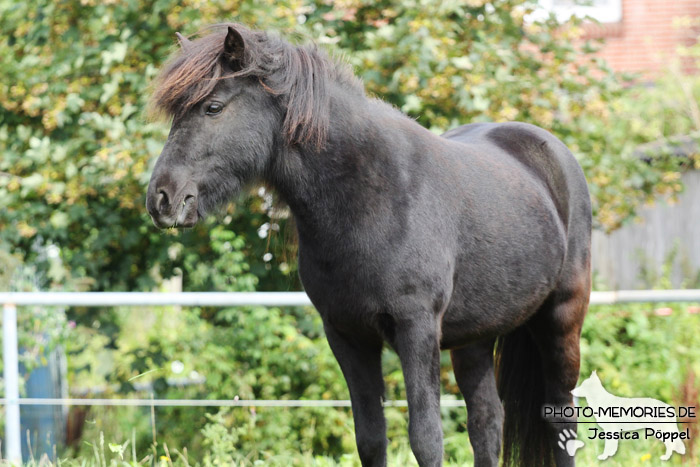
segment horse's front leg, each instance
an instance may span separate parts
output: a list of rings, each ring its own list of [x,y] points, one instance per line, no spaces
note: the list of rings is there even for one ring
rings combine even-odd
[[[381,365],[382,340],[378,337],[374,339],[365,337],[349,336],[339,332],[327,323],[324,327],[328,341],[345,377],[349,389],[355,428],[355,434],[358,451],[363,467],[384,467],[386,463],[386,449],[387,445],[385,417],[383,411],[382,398],[384,394],[384,384]]]
[[[431,317],[425,319],[406,322],[397,322],[393,345],[399,356],[403,371],[409,409],[409,437],[412,450],[420,466],[424,467],[441,466],[443,457],[443,436],[440,413],[440,354],[437,322]]]

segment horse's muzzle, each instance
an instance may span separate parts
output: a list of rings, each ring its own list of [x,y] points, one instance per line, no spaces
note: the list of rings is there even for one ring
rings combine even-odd
[[[147,209],[155,225],[159,228],[163,229],[173,227],[192,227],[199,221],[197,191],[195,187],[188,184],[185,188],[175,193],[166,186],[157,187],[153,192],[149,191],[146,202]]]

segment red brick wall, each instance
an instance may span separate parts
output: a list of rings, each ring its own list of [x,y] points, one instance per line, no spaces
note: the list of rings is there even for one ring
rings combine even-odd
[[[620,23],[590,25],[586,29],[590,37],[603,37],[607,40],[599,55],[607,60],[614,70],[624,72],[640,72],[650,79],[668,69],[671,62],[676,55],[676,48],[680,45],[690,45],[696,41],[700,31],[674,26],[674,19],[685,16],[700,18],[700,0],[622,0],[622,19]],[[685,71],[691,71],[687,66]]]

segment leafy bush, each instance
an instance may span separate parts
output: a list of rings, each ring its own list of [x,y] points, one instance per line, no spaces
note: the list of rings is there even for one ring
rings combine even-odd
[[[199,310],[174,311],[166,309],[140,313],[134,310],[119,311],[121,332],[115,340],[115,349],[91,358],[101,360],[102,381],[96,380],[94,370],[83,375],[74,367],[74,385],[100,386],[110,382],[117,391],[135,391],[143,397],[142,384],[149,383],[157,398],[234,399],[345,399],[349,397],[342,376],[323,335],[320,319],[314,309],[283,310],[256,308],[246,309],[224,309],[216,311],[213,323],[200,318]],[[282,438],[290,450],[322,452],[338,456],[353,444],[350,410],[338,410],[263,408],[237,408],[215,416],[235,428],[236,450],[265,457],[276,454]],[[203,440],[199,433],[215,409],[158,408],[156,416],[157,439],[166,439],[169,445],[187,445],[191,452],[200,454]],[[90,428],[100,431],[108,430],[110,439],[130,438],[132,425],[140,427],[135,436],[137,447],[152,444],[151,428],[143,422],[144,410],[133,410],[119,417],[123,422],[108,421],[120,408],[95,412],[102,420]],[[167,384],[168,379],[182,381],[203,379],[200,383],[187,385]],[[76,340],[79,347],[86,345]]]
[[[700,316],[698,307],[659,304],[655,305],[640,304],[592,307],[584,324],[581,349],[583,357],[581,371],[582,378],[588,377],[595,369],[609,391],[625,397],[653,397],[672,403],[677,398],[677,392],[690,368],[696,373],[700,372],[700,338],[695,331],[700,324]]]
[[[196,312],[163,311],[159,317],[147,318],[151,325],[145,332],[154,337],[146,338],[127,326],[114,354],[116,368],[107,372],[125,384],[151,380],[157,397],[171,398],[310,399],[348,399],[347,390],[331,352],[321,333],[321,323],[315,311],[309,309],[283,310],[254,308],[249,310],[222,310],[219,318],[227,321],[227,326],[216,326],[199,319]],[[241,408],[219,409],[213,408],[155,408],[155,426],[158,456],[164,454],[163,445],[187,450],[190,462],[229,458],[244,464],[258,459],[274,465],[308,465],[310,457],[322,455],[340,462],[346,454],[355,459],[354,432],[350,410],[342,408]],[[614,394],[627,397],[653,397],[675,405],[693,402],[681,399],[680,390],[689,371],[700,372],[700,338],[694,330],[700,325],[700,314],[697,305],[636,305],[592,306],[582,334],[582,380],[596,369],[606,388]],[[95,421],[86,427],[85,439],[96,439],[102,430],[108,439],[120,442],[133,438],[138,452],[147,451],[154,441],[148,408],[132,409],[120,408],[94,409],[88,418]],[[464,408],[445,408],[443,412],[446,457],[458,464],[471,457]],[[407,450],[407,413],[405,408],[387,408],[389,450],[392,457]],[[394,353],[386,352],[384,368],[388,399],[405,399],[403,380]],[[180,375],[187,375],[194,371],[207,377],[203,383],[187,386],[168,386],[157,381],[176,376],[171,370],[173,361],[181,361],[184,367]],[[458,397],[449,360],[444,352],[443,369],[443,397]],[[141,361],[125,358],[144,338],[159,350],[150,354],[139,354]],[[141,368],[158,369],[135,380]],[[81,456],[90,456],[93,448],[83,444]],[[648,444],[653,453],[660,449]],[[162,355],[156,362],[152,355]]]
[[[152,226],[144,209],[144,195],[150,169],[167,135],[167,123],[148,123],[143,115],[150,81],[175,44],[174,31],[193,34],[207,24],[232,19],[256,27],[315,41],[351,62],[371,94],[378,95],[415,117],[420,123],[438,132],[471,121],[523,120],[545,127],[564,140],[579,158],[590,180],[599,225],[613,229],[632,214],[637,204],[658,192],[673,193],[681,187],[668,173],[678,172],[670,161],[652,167],[630,156],[630,143],[650,138],[648,125],[624,125],[615,109],[619,97],[638,91],[624,91],[621,79],[592,55],[594,45],[579,41],[581,30],[576,19],[563,26],[551,18],[540,21],[525,21],[535,3],[523,0],[453,2],[385,1],[272,1],[202,2],[195,0],[137,0],[129,2],[69,2],[1,0],[0,54],[7,58],[0,82],[0,183],[0,237],[29,264],[37,258],[32,245],[57,245],[72,277],[84,278],[94,290],[146,290],[181,269],[186,289],[217,286],[222,277],[241,279],[219,262],[211,223],[176,236],[158,233]],[[283,290],[296,287],[294,251],[284,247],[285,219],[270,219],[273,210],[266,197],[253,192],[253,199],[237,209],[229,207],[223,229],[234,231],[243,242],[235,242],[241,273],[250,272],[245,287]],[[262,259],[268,249],[283,261]],[[259,241],[258,234],[271,234],[266,242]]]
[[[226,208],[219,218],[184,232],[156,232],[143,207],[149,171],[167,136],[167,122],[148,122],[143,115],[151,78],[175,46],[174,31],[193,34],[207,24],[231,19],[303,40],[311,39],[352,63],[370,94],[386,99],[435,132],[473,121],[523,120],[545,127],[563,140],[579,158],[589,180],[598,226],[612,230],[630,218],[637,206],[659,193],[678,193],[679,168],[675,160],[660,159],[650,166],[632,154],[638,144],[700,128],[692,119],[692,97],[700,97],[698,81],[688,78],[679,89],[669,77],[655,89],[625,88],[623,80],[592,55],[596,45],[579,41],[581,29],[577,19],[561,26],[552,17],[535,23],[524,20],[535,4],[525,0],[417,1],[269,1],[132,0],[128,2],[0,0],[0,55],[4,56],[0,93],[0,244],[42,274],[50,270],[38,252],[55,245],[67,270],[52,280],[59,286],[97,290],[150,290],[166,278],[182,273],[184,290],[298,290],[293,245],[285,244],[285,232],[293,228],[266,191],[254,187],[246,201]],[[244,310],[69,310],[79,325],[68,343],[71,386],[145,395],[139,384],[147,382],[158,397],[346,399],[347,390],[322,334],[319,318],[312,310]],[[248,461],[297,452],[306,453],[290,463],[305,464],[319,452],[356,463],[349,410],[231,409],[158,409],[153,427],[145,409],[92,409],[85,438],[98,439],[102,430],[113,443],[127,443],[140,453],[152,451],[152,462],[168,455],[162,442],[190,449],[192,459]],[[584,331],[584,374],[595,367],[621,396],[650,374],[648,395],[670,400],[684,368],[680,362],[697,362],[696,315],[639,315],[640,305],[618,316],[619,307],[592,309]],[[445,413],[446,440],[446,454],[458,464],[470,458],[462,410]],[[405,409],[388,409],[391,448],[407,460]],[[387,396],[402,399],[404,390],[396,356],[386,353]],[[167,380],[195,373],[206,377],[204,384],[169,386]],[[106,451],[99,442],[74,448],[99,460]],[[457,391],[445,357],[442,378],[449,395]],[[182,375],[172,370],[175,361],[183,365]]]

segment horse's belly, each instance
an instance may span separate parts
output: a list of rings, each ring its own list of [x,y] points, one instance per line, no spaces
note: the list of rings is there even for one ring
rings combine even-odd
[[[490,338],[502,335],[520,326],[531,317],[554,289],[558,280],[565,253],[565,246],[556,241],[546,246],[541,245],[541,249],[528,251],[514,249],[504,250],[490,259],[487,254],[480,265],[477,261],[473,261],[471,267],[463,265],[456,275],[450,299],[442,320],[442,334],[441,345],[445,348],[453,348],[486,338]]]
[[[504,303],[494,300],[476,300],[450,304],[443,317],[441,329],[441,347],[445,349],[461,347],[470,343],[503,335],[520,326],[535,312],[546,298],[548,294],[540,294],[518,303]],[[490,301],[491,305],[485,305],[487,301]]]

